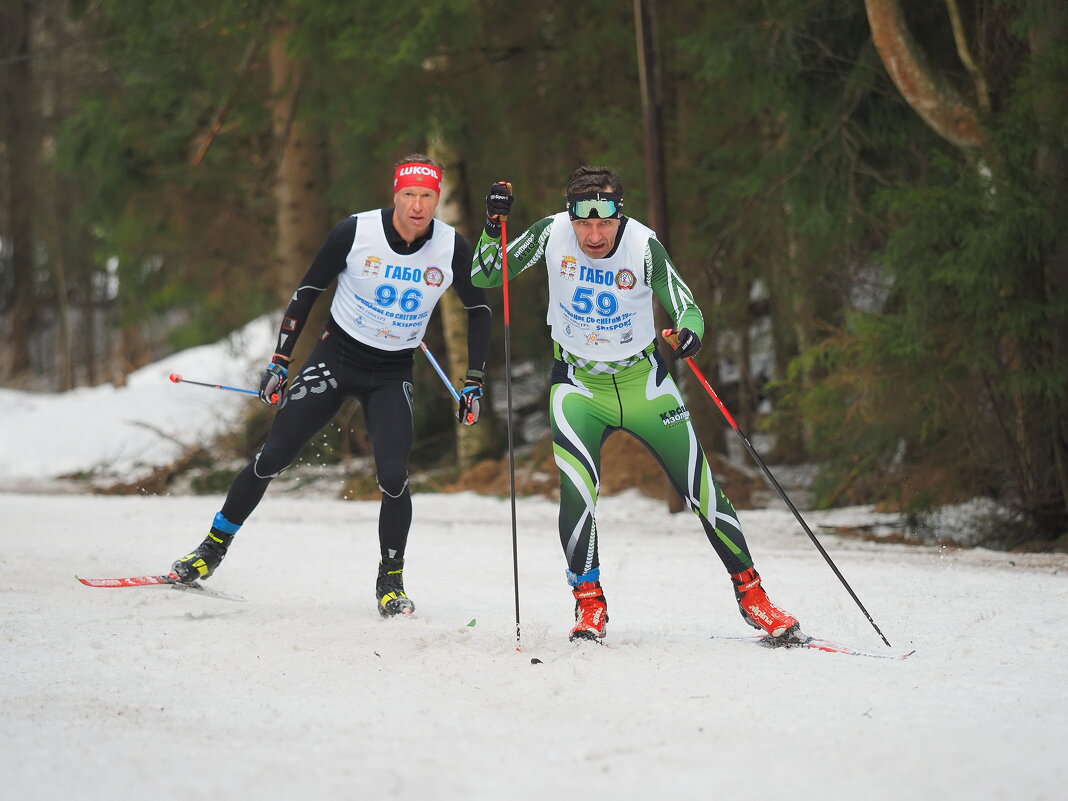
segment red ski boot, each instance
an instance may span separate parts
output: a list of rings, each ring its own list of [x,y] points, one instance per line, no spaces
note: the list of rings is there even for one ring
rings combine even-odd
[[[731,575],[739,608],[743,617],[749,625],[762,630],[772,637],[778,638],[787,637],[799,629],[798,621],[771,603],[761,586],[761,578],[753,567],[743,572]]]
[[[581,583],[573,587],[573,594],[576,600],[575,613],[576,623],[569,635],[569,640],[573,642],[582,639],[595,641],[605,637],[608,619],[606,602],[599,581]]]

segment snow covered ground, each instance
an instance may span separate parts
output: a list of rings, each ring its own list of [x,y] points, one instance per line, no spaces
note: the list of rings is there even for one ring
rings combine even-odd
[[[31,393],[0,388],[0,408],[4,409],[3,429],[0,433],[0,490],[37,489],[47,484],[52,490],[65,486],[55,478],[71,474],[110,479],[148,473],[148,467],[170,463],[189,446],[208,441],[237,419],[250,400],[246,394],[170,382],[171,373],[189,380],[243,388],[258,388],[260,375],[273,349],[278,322],[265,315],[219,344],[185,350],[130,374],[123,388],[108,384],[59,394]]]
[[[692,517],[666,515],[660,504],[630,493],[601,500],[602,569],[611,620],[606,646],[566,642],[573,607],[555,530],[556,505],[540,498],[518,501],[521,640],[516,639],[509,501],[472,495],[418,495],[405,580],[418,611],[412,619],[380,620],[371,597],[377,560],[377,504],[269,492],[210,585],[247,597],[247,603],[220,601],[164,588],[90,589],[74,580],[161,571],[200,541],[222,497],[100,496],[36,491],[58,474],[95,469],[116,473],[168,457],[168,435],[185,442],[203,419],[225,416],[230,393],[168,385],[169,371],[220,382],[238,359],[207,349],[152,368],[127,386],[44,397],[4,391],[5,424],[0,432],[0,569],[0,767],[4,798],[99,799],[127,796],[286,799],[536,799],[589,796],[611,799],[1062,799],[1068,785],[1068,644],[1060,633],[1068,603],[1068,556],[1013,554],[872,543],[824,535],[823,543],[896,650],[917,650],[907,661],[895,662],[807,651],[771,651],[710,635],[746,635],[727,578]],[[771,598],[799,617],[807,632],[875,651],[886,648],[788,512],[774,509],[740,513]],[[805,513],[810,525],[862,524],[875,518],[867,508]],[[80,425],[64,431],[67,403],[82,414]]]
[[[376,504],[268,495],[211,584],[249,598],[246,604],[214,600],[164,588],[90,589],[73,576],[108,577],[161,570],[200,540],[221,498],[5,495],[0,596],[0,768],[7,798],[101,799],[145,791],[173,799],[201,789],[215,798],[535,799],[590,794],[608,798],[705,798],[739,793],[769,799],[1059,799],[1064,797],[1068,645],[1060,634],[1068,599],[1065,557],[1025,556],[828,540],[827,548],[895,648],[918,651],[904,663],[805,651],[772,651],[709,636],[748,634],[735,608],[728,580],[694,522],[633,494],[603,500],[603,572],[611,619],[606,647],[566,642],[572,604],[554,531],[555,505],[534,499],[519,502],[521,642],[515,638],[509,503],[471,495],[417,496],[405,581],[418,609],[414,619],[380,620],[371,598],[377,557]],[[753,511],[741,514],[772,597],[821,636],[873,649],[885,648],[813,548],[783,511]],[[816,523],[849,512],[810,515]]]

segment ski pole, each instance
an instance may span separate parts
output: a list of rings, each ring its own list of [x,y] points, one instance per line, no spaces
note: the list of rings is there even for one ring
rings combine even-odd
[[[169,375],[169,380],[174,383],[183,383],[223,390],[255,395],[260,395],[257,390],[232,387],[219,384],[215,384],[196,381],[183,378],[180,374],[174,373]]]
[[[517,544],[516,495],[512,411],[511,355],[510,350],[510,307],[507,252],[507,215],[500,216],[503,287],[503,298],[505,374],[507,415],[506,420],[508,451],[511,512],[513,563],[513,576],[515,600],[515,615],[517,643],[521,643],[519,586]],[[506,185],[511,189],[511,185],[506,182],[499,182]]]
[[[435,358],[425,342],[421,342],[420,345],[429,362],[450,392],[456,402],[460,402],[460,396],[458,392],[453,386],[438,362]]]
[[[888,647],[892,647],[847,581],[787,495],[766,464],[755,449],[695,363],[692,358],[684,359],[694,374],[715,403],[721,413],[740,438],[750,455],[761,469],[780,497],[789,508],[808,536],[870,623]],[[678,346],[678,335],[671,329],[665,329],[661,334],[676,350]]]

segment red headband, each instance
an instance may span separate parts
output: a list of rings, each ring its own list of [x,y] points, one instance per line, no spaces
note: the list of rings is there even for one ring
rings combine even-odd
[[[434,166],[422,163],[409,162],[399,165],[396,169],[393,184],[394,195],[403,189],[414,186],[429,189],[440,196],[441,170]]]

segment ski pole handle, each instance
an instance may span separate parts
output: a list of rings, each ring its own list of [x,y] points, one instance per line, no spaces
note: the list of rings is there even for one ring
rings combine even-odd
[[[183,378],[180,374],[174,373],[169,375],[169,380],[174,383],[183,383],[223,390],[259,396],[259,392],[255,390],[232,387],[224,385],[196,381]]]
[[[506,186],[509,192],[513,191],[512,190],[512,184],[507,181],[499,181],[497,185]],[[507,221],[509,215],[505,214],[506,215],[499,215],[497,220],[503,221]],[[502,244],[504,241],[502,237]]]

